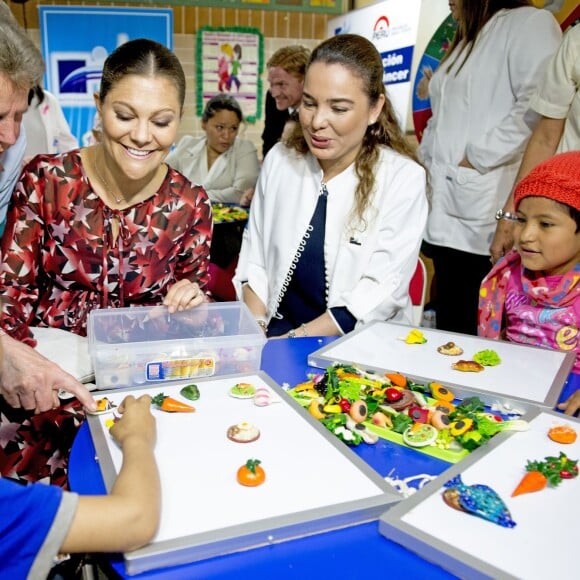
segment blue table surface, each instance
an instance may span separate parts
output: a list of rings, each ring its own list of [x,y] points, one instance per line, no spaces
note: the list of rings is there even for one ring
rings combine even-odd
[[[188,578],[222,578],[250,574],[254,578],[274,578],[278,580],[289,578],[367,578],[373,575],[394,575],[407,578],[454,578],[449,573],[412,552],[382,536],[376,521],[238,553],[221,556],[190,564],[140,574],[131,578],[181,579]],[[362,444],[352,449],[382,476],[403,478],[420,474],[438,475],[451,465],[443,461],[380,438],[376,445]],[[325,337],[307,337],[309,338],[269,340],[263,350],[261,368],[278,383],[294,385],[305,380],[308,373],[321,371],[307,365],[307,356],[334,339]],[[95,457],[96,453],[87,423],[81,426],[70,455],[69,478],[71,489],[81,494],[105,494],[106,489]],[[570,375],[559,400],[564,400],[580,386],[580,375]],[[120,576],[126,577],[122,556],[111,556],[111,565]]]

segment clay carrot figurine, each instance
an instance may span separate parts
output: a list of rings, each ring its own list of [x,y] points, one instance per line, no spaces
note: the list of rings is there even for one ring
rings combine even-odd
[[[196,408],[192,406],[160,393],[151,399],[152,405],[156,406],[161,410],[167,412],[186,412],[188,413],[195,412]]]
[[[554,487],[559,485],[563,479],[571,479],[578,476],[578,471],[577,460],[571,460],[561,451],[559,457],[548,456],[542,461],[528,461],[526,467],[527,472],[513,492],[512,497],[523,494],[539,491],[543,489],[549,485]]]

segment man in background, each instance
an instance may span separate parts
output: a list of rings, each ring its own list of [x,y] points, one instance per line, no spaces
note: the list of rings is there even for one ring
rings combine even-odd
[[[265,118],[265,125],[262,135],[263,147],[262,152],[264,158],[267,153],[281,138],[287,120],[297,120],[297,109],[301,101],[306,66],[310,56],[310,50],[300,44],[281,48],[274,53],[267,63],[269,90],[266,97]]]

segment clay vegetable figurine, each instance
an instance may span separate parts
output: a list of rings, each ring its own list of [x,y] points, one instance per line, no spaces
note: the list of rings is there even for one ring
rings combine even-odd
[[[559,457],[548,456],[542,461],[528,461],[526,467],[526,473],[512,494],[512,497],[523,494],[543,490],[548,484],[554,487],[559,485],[563,479],[571,479],[578,476],[578,471],[577,460],[571,460],[561,451]]]
[[[174,412],[188,413],[195,412],[196,409],[192,406],[191,406],[161,393],[152,398],[152,405],[157,406],[160,410],[173,413]]]
[[[238,469],[237,474],[237,480],[241,485],[253,487],[258,486],[264,483],[266,477],[264,469],[260,465],[261,461],[257,459],[249,459],[245,464]]]
[[[196,384],[191,384],[184,387],[180,390],[180,394],[185,398],[193,401],[200,399],[200,393],[198,388]]]

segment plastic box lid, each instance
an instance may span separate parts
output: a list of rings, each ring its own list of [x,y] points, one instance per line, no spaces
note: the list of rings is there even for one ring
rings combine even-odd
[[[89,349],[94,368],[97,387],[103,388],[177,379],[185,377],[208,376],[243,370],[258,370],[263,346],[267,339],[250,312],[243,302],[207,303],[193,309],[171,314],[165,306],[118,308],[95,310],[90,312],[88,327]]]
[[[173,340],[186,340],[196,338],[249,337],[262,343],[266,341],[264,334],[251,313],[243,302],[228,302],[226,303],[206,303],[196,308],[171,314],[165,306],[117,308],[91,310],[89,315],[88,330],[90,348],[107,345]]]

